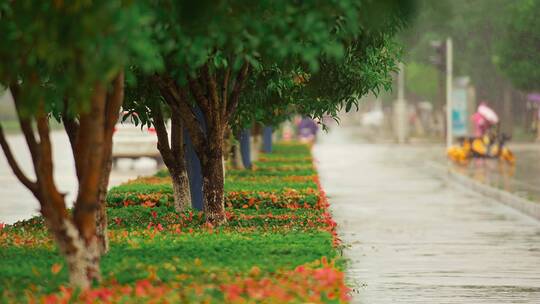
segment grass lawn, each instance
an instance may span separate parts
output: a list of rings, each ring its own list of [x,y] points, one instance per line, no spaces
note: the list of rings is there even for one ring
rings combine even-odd
[[[108,198],[108,220],[111,249],[101,260],[103,282],[90,291],[82,293],[67,287],[68,275],[64,262],[44,227],[42,218],[38,217],[0,229],[0,302],[60,301],[75,302],[177,302],[240,303],[251,302],[280,303],[287,302],[340,303],[349,300],[341,269],[344,265],[339,253],[339,243],[324,194],[319,190],[317,177],[308,147],[297,144],[277,144],[272,154],[262,154],[253,171],[228,170],[226,180],[227,224],[217,227],[206,226],[202,212],[188,210],[179,214],[172,207],[172,190],[167,172],[159,172],[154,176],[140,178],[111,189]]]

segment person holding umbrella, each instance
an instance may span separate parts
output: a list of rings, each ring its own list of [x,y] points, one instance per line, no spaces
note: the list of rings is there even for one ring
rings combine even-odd
[[[485,101],[482,101],[478,107],[477,111],[472,115],[472,120],[474,128],[474,137],[482,137],[487,134],[488,130],[494,125],[498,124],[499,120],[498,116],[494,110],[489,107]]]

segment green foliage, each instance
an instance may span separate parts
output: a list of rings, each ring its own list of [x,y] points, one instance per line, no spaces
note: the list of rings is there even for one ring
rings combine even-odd
[[[140,62],[140,67],[147,70],[159,68],[161,64],[160,58],[156,56],[156,50],[150,42],[148,27],[153,18],[145,7],[137,2],[115,1],[72,1],[38,2],[26,0],[20,1],[3,1],[0,5],[0,30],[3,34],[0,46],[0,84],[7,87],[17,83],[21,88],[22,107],[25,112],[36,111],[38,102],[44,101],[47,111],[59,112],[63,109],[60,100],[68,96],[72,104],[70,108],[72,114],[87,109],[91,90],[96,83],[108,84],[118,72],[132,61]]]
[[[501,39],[497,39],[497,52],[494,58],[495,62],[501,70],[512,82],[517,88],[528,91],[540,90],[540,53],[538,47],[540,44],[540,21],[539,17],[540,11],[540,1],[534,0],[520,0],[514,2],[510,11],[509,17],[505,19],[507,28],[505,33]]]
[[[438,80],[440,76],[440,72],[436,68],[431,65],[421,63],[413,62],[407,63],[405,75],[406,79],[405,83],[408,91],[424,99],[432,102],[437,99],[438,89]]]
[[[248,62],[252,69],[241,95],[237,113],[232,121],[233,129],[237,131],[256,122],[271,125],[277,124],[287,119],[294,113],[320,118],[324,115],[336,116],[342,108],[350,110],[360,97],[370,92],[377,93],[391,88],[391,74],[395,69],[401,50],[392,39],[393,35],[404,26],[414,8],[414,0],[352,1],[336,0],[321,2],[260,1],[230,0],[217,4],[202,0],[201,5],[191,5],[183,1],[155,1],[152,6],[156,19],[152,26],[154,39],[167,68],[165,74],[171,76],[181,87],[187,83],[186,76],[199,77],[201,67],[206,65],[219,82],[223,80],[225,70],[231,68],[233,75],[239,70],[243,62]],[[153,105],[161,100],[152,78],[138,72],[136,84],[129,95],[127,107],[139,113],[150,112]],[[142,114],[143,123],[152,124],[149,114]]]
[[[470,76],[479,100],[487,100],[500,113],[502,109],[504,91],[510,87],[509,77],[518,89],[528,89],[539,81],[534,81],[537,72],[538,60],[534,45],[538,44],[537,24],[538,6],[538,1],[520,0],[515,1],[501,0],[479,0],[475,1],[461,0],[444,0],[438,1],[420,0],[418,13],[409,30],[404,31],[400,37],[408,51],[408,61],[418,63],[430,64],[430,57],[434,55],[436,51],[429,45],[433,41],[443,41],[450,36],[453,40],[454,52],[454,75],[463,76]],[[504,116],[508,115],[507,111],[500,114]],[[522,7],[521,13],[518,7]]]

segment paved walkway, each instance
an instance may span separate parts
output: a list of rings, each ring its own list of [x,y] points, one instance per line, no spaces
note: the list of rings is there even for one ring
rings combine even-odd
[[[434,152],[431,146],[411,147],[400,147],[392,145],[372,145],[359,142],[351,138],[345,128],[322,137],[315,150],[323,185],[327,191],[342,238],[349,246],[344,252],[350,263],[348,273],[349,280],[357,286],[353,301],[362,303],[540,303],[540,223],[509,208],[464,189],[436,178],[422,164],[423,156]]]
[[[0,223],[5,223],[10,224],[16,221],[29,218],[34,215],[38,215],[39,204],[30,192],[17,179],[14,175],[5,158],[3,151],[0,150]],[[76,196],[77,182],[76,178],[73,158],[68,139],[64,132],[60,131],[54,131],[50,134],[53,145],[54,168],[55,180],[58,188],[67,195],[66,200],[69,206]],[[148,175],[153,174],[156,170],[154,161],[150,159],[140,159],[134,163],[130,160],[120,160],[117,168],[111,172],[110,182],[109,186],[113,186],[140,175]],[[8,140],[14,154],[23,170],[33,179],[33,169],[30,155],[22,135],[9,135]]]

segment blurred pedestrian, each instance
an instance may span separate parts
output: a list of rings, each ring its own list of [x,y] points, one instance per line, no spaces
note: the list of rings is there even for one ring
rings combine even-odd
[[[312,143],[315,141],[317,133],[319,128],[316,122],[312,119],[308,117],[302,117],[302,118],[299,122],[297,127],[298,129],[298,137],[300,142],[308,143]]]
[[[498,116],[494,110],[489,107],[485,101],[482,101],[478,107],[477,111],[473,114],[471,118],[473,123],[474,129],[474,137],[480,137],[484,136],[491,127],[497,124],[499,120]]]

